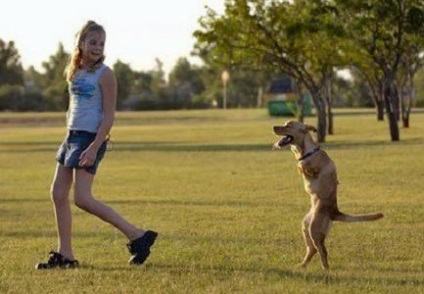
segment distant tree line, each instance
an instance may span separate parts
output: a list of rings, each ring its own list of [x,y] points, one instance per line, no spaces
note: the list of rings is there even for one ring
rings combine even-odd
[[[272,79],[281,75],[281,71],[275,70],[241,67],[224,65],[211,59],[211,53],[207,50],[201,50],[197,47],[194,53],[203,60],[203,65],[193,65],[187,59],[182,57],[178,60],[166,79],[162,62],[157,58],[155,68],[145,71],[139,71],[132,69],[128,63],[118,60],[113,66],[118,83],[118,109],[125,110],[196,109],[202,108],[222,107],[223,97],[223,89],[221,77],[223,69],[230,70],[230,81],[228,85],[228,107],[254,107],[263,106],[261,94],[265,93]],[[59,44],[57,51],[42,63],[42,70],[38,71],[32,66],[24,71],[21,63],[19,52],[13,41],[6,42],[0,39],[0,111],[66,111],[68,100],[67,86],[63,73],[69,57],[62,44]],[[369,89],[364,79],[353,71],[353,80],[347,80],[337,76],[333,76],[333,87],[336,93],[333,103],[335,106],[354,107],[373,107],[373,102]],[[424,92],[424,72],[419,71],[415,77],[418,96]],[[423,105],[422,100],[417,101]]]
[[[155,68],[145,71],[133,70],[129,64],[119,60],[113,64],[113,69],[117,79],[118,87],[118,94],[117,109],[122,110],[156,110],[209,108],[222,106],[223,96],[221,74],[223,70],[223,66],[205,65],[200,66],[191,64],[187,58],[180,57],[166,78],[162,62],[157,58]],[[69,100],[67,85],[64,76],[64,72],[69,56],[62,44],[59,44],[57,51],[42,63],[42,70],[38,71],[32,66],[25,71],[22,66],[19,53],[13,41],[7,43],[0,39],[0,111],[65,111]],[[231,72],[231,81],[228,88],[228,107],[256,107],[258,103],[258,89],[264,87],[270,80],[265,80],[262,72],[244,69],[239,69]]]
[[[375,106],[378,121],[383,119],[386,114],[392,141],[399,140],[399,121],[408,128],[412,105],[423,105],[424,23],[424,1],[418,0],[225,0],[225,12],[221,15],[209,8],[199,22],[199,29],[194,32],[197,41],[192,53],[204,61],[201,66],[192,64],[185,58],[180,58],[166,78],[162,62],[157,58],[155,68],[145,71],[133,70],[129,64],[118,60],[113,66],[118,82],[118,109],[127,110],[183,109],[222,107],[223,95],[221,76],[223,70],[229,71],[231,76],[227,90],[229,107],[256,107],[262,105],[262,95],[266,90],[271,80],[284,74],[289,76],[298,84],[299,93],[307,91],[311,95],[317,115],[318,141],[324,142],[326,134],[333,134],[333,106]],[[58,50],[43,63],[41,73],[33,67],[23,70],[18,50],[12,41],[6,42],[0,39],[0,110],[25,111],[52,111],[65,109],[68,97],[63,72],[69,56],[60,43]],[[342,69],[350,71],[352,79],[343,79],[337,73]]]

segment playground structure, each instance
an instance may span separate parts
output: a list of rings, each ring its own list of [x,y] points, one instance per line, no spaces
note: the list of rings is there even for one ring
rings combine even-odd
[[[299,95],[297,90],[297,86],[292,78],[285,76],[280,78],[272,80],[270,86],[268,90],[264,96],[268,111],[271,116],[296,116],[300,110]],[[309,93],[302,93],[303,105],[303,114],[306,116],[312,114],[312,105],[311,98]]]

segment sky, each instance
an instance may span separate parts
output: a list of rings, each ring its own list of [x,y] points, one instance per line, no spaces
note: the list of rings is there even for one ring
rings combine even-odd
[[[193,63],[200,63],[198,59],[189,56],[196,39],[192,38],[192,32],[199,28],[198,19],[206,14],[206,5],[219,12],[223,12],[224,0],[73,0],[69,1],[57,0],[7,0],[1,2],[0,19],[0,39],[7,42],[14,41],[20,55],[22,64],[25,69],[32,65],[38,70],[42,70],[42,62],[47,61],[50,56],[56,53],[60,42],[64,45],[65,50],[69,53],[73,51],[76,32],[89,20],[94,20],[105,28],[107,36],[105,53],[106,57],[105,63],[111,66],[118,60],[129,64],[134,71],[148,71],[155,67],[155,59],[159,58],[164,64],[164,69],[168,74],[179,57],[186,57]]]

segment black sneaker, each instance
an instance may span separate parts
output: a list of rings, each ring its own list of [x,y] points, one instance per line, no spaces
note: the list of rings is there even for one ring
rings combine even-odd
[[[42,269],[62,268],[65,269],[78,268],[79,264],[78,260],[71,260],[66,258],[62,255],[59,253],[50,250],[49,254],[49,258],[47,262],[48,263],[40,263],[36,264],[35,268],[39,270]]]
[[[139,238],[128,243],[127,247],[129,251],[132,255],[129,261],[130,264],[135,265],[139,265],[143,264],[150,254],[150,248],[154,243],[158,235],[159,234],[153,231],[149,230],[148,230]]]

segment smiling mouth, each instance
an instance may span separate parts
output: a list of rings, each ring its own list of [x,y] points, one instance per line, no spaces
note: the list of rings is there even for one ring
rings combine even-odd
[[[293,140],[294,139],[293,136],[287,135],[283,136],[278,142],[278,146],[281,147],[282,147],[291,143]]]

